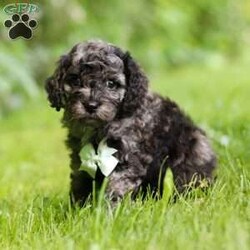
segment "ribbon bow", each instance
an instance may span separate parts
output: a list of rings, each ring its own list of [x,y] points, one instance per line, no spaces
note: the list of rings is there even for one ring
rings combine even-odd
[[[113,155],[117,150],[113,148],[107,146],[107,143],[103,139],[99,144],[97,151],[97,155],[94,148],[92,144],[89,143],[84,146],[81,150],[79,154],[81,159],[81,165],[79,169],[80,170],[86,171],[93,178],[95,178],[96,173],[98,166],[105,177],[109,176],[119,162]]]

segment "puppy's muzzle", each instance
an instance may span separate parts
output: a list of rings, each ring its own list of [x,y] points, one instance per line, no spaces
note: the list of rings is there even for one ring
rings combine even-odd
[[[96,112],[97,108],[99,107],[99,103],[96,101],[90,101],[89,103],[85,104],[85,107],[88,113],[91,113],[89,114]]]

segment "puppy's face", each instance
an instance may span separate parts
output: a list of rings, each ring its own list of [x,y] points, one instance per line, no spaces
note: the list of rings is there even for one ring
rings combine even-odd
[[[65,60],[58,69],[57,75],[60,76],[60,82],[61,86],[64,91],[64,107],[70,118],[75,120],[79,119],[83,119],[87,122],[102,121],[111,121],[115,116],[118,110],[120,104],[124,98],[126,86],[123,61],[119,57],[114,54],[109,52],[106,44],[93,44],[87,46],[81,44],[73,48],[71,52],[61,60]]]
[[[68,120],[80,120],[88,123],[99,122],[108,122],[113,120],[118,112],[124,116],[130,115],[140,104],[147,91],[147,79],[141,71],[139,67],[128,53],[124,53],[122,50],[115,46],[101,41],[92,41],[76,45],[69,53],[61,58],[58,66],[53,76],[48,79],[46,83],[46,89],[48,93],[48,98],[52,106],[59,110],[64,107]]]
[[[126,87],[125,76],[123,72],[123,64],[120,58],[113,55],[111,56],[104,56],[101,61],[99,57],[90,61],[81,56],[81,52],[75,52],[71,58],[71,64],[65,73],[62,80],[66,98],[65,103],[65,109],[70,115],[72,119],[83,119],[87,122],[94,121],[111,121],[115,116],[124,97]]]

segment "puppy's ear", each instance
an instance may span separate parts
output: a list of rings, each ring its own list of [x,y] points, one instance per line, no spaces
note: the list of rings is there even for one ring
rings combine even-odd
[[[128,114],[132,114],[136,109],[142,105],[143,98],[144,98],[147,92],[148,88],[148,80],[144,73],[142,71],[140,67],[130,55],[127,51],[123,57],[125,75],[126,79],[127,89],[123,102],[123,112],[124,112]]]
[[[63,106],[63,92],[59,85],[59,83],[55,77],[53,75],[46,80],[45,87],[46,90],[48,95],[48,99],[50,103],[51,107],[55,108],[58,112]]]
[[[49,102],[50,100],[51,107],[55,108],[57,111],[61,111],[59,110],[64,107],[65,101],[65,94],[62,79],[70,63],[69,58],[69,56],[65,55],[64,57],[63,55],[59,61],[58,66],[54,74],[46,80],[45,85],[45,90],[47,91],[48,97]]]

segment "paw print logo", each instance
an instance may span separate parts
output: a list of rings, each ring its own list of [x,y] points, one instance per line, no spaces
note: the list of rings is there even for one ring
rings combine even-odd
[[[30,39],[32,37],[33,33],[33,29],[35,29],[37,25],[37,21],[33,19],[30,20],[30,18],[27,14],[23,14],[21,17],[19,14],[14,14],[11,19],[6,20],[4,24],[5,27],[9,28],[9,36],[11,39],[15,39],[19,37],[22,37],[26,39]]]

